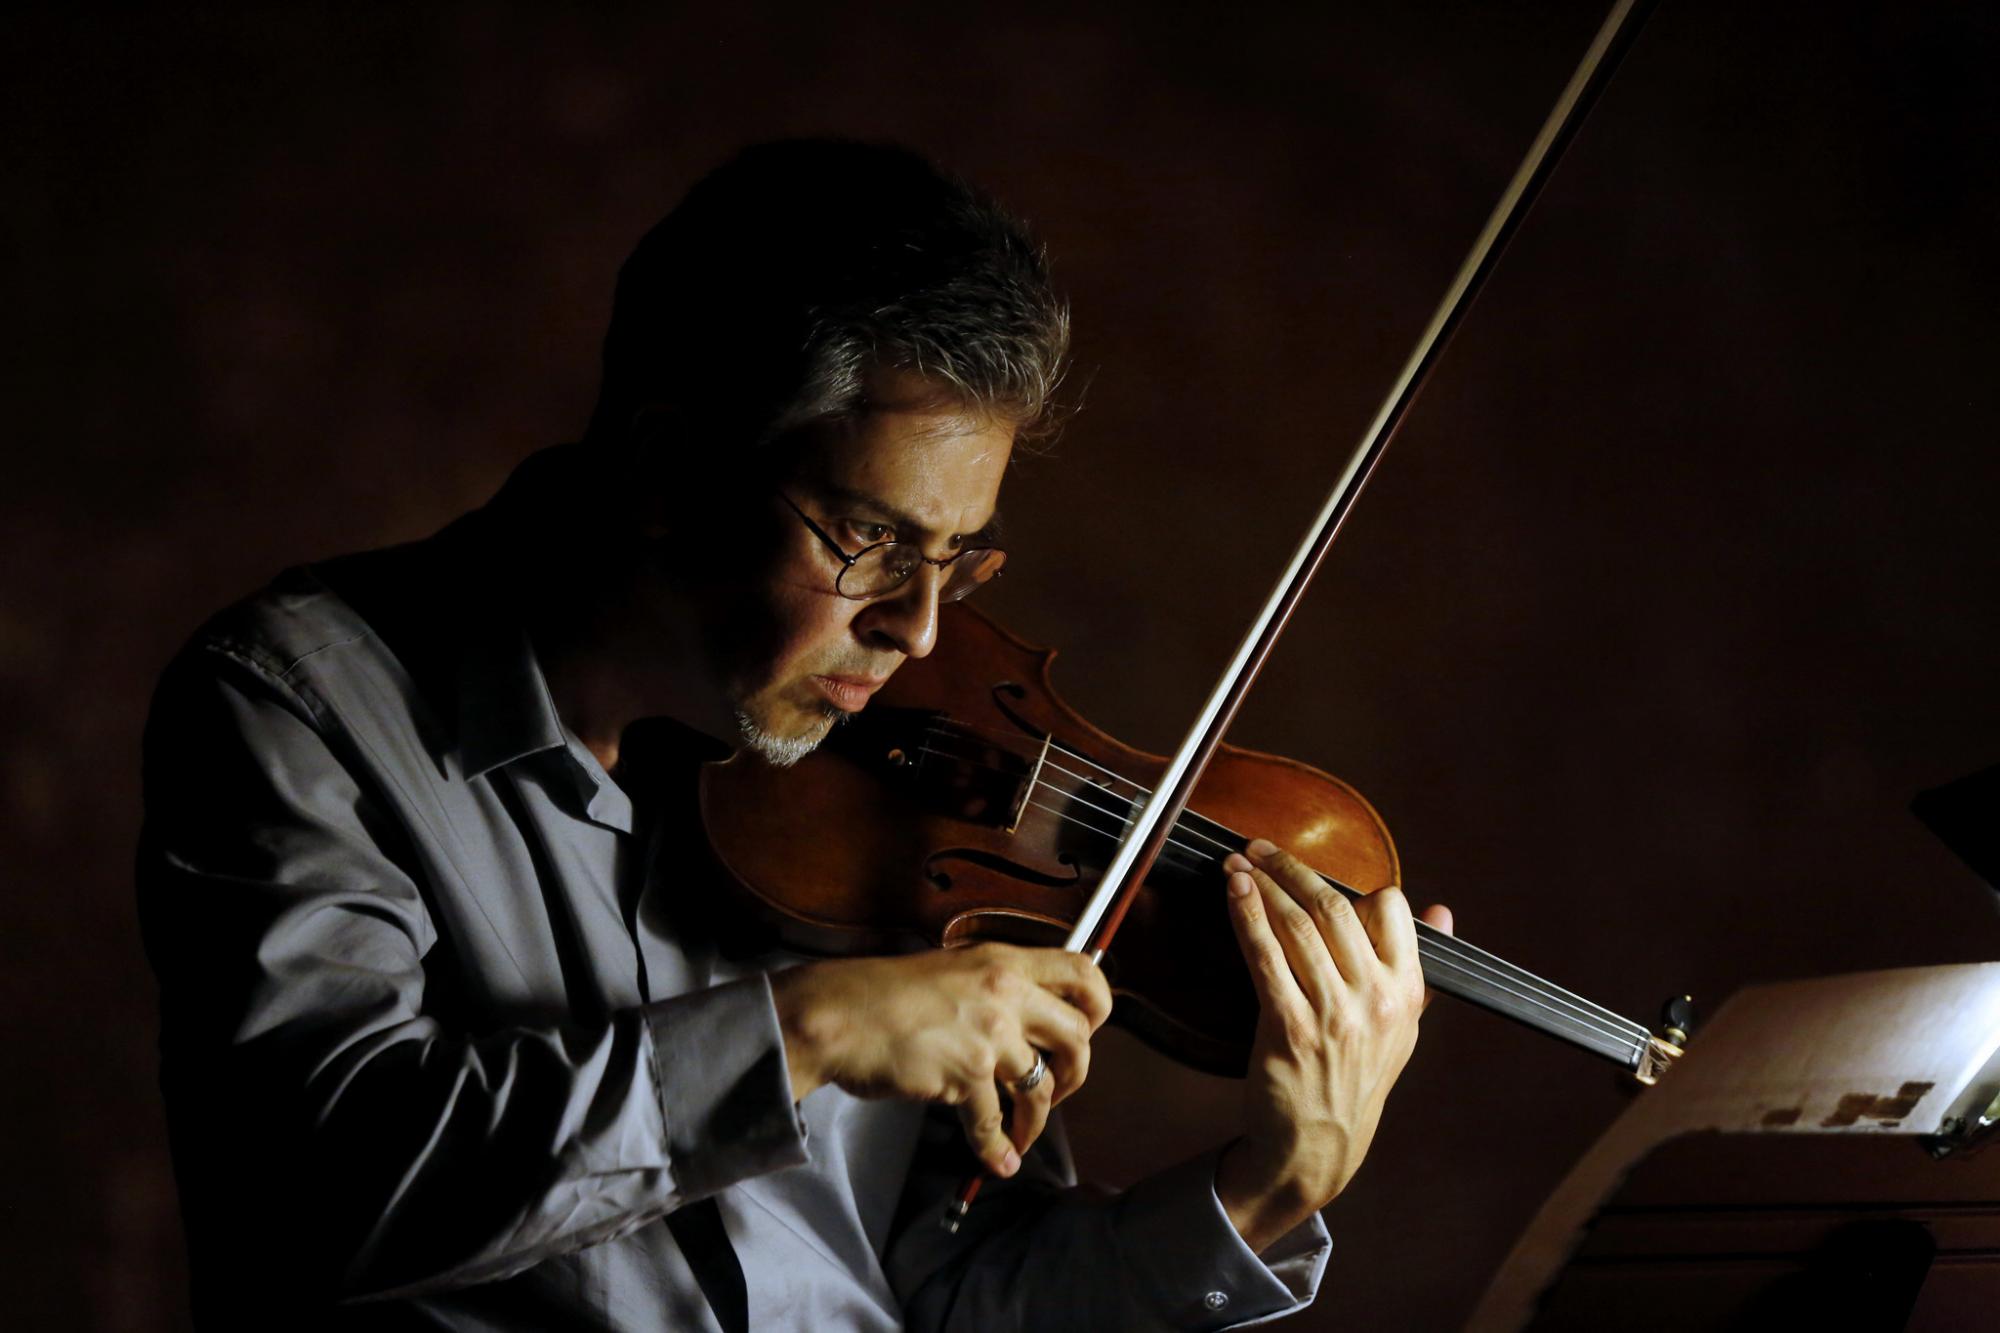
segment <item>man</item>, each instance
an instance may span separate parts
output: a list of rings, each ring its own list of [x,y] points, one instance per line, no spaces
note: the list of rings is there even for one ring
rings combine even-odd
[[[1097,969],[1073,954],[990,945],[902,957],[820,961],[742,953],[693,826],[693,766],[735,750],[792,763],[938,635],[938,608],[993,576],[997,493],[1014,443],[1045,428],[1067,341],[1066,316],[1024,231],[979,195],[898,148],[804,141],[753,148],[700,182],[621,271],[599,407],[584,441],[531,458],[491,504],[427,541],[298,570],[206,626],[165,673],[149,727],[139,889],[145,940],[162,985],[164,1083],[202,1323],[282,1328],[1216,1328],[1298,1309],[1316,1290],[1329,1242],[1315,1214],[1352,1176],[1413,1042],[1423,993],[1409,911],[1395,890],[1351,908],[1275,847],[1230,860],[1224,892],[1264,1007],[1239,1138],[1111,1200],[1078,1192],[1049,1109],[1081,1084],[1110,998]],[[955,1237],[936,1218],[969,1161],[959,1139],[998,1181]]]

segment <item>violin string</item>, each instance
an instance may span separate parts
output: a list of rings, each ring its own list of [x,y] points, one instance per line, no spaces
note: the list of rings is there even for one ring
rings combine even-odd
[[[975,739],[982,735],[994,738],[996,747],[1018,756],[1018,752],[1001,742],[1013,742],[1016,737],[999,729],[960,721],[945,716],[932,721],[928,734],[971,735]],[[1151,795],[1147,788],[1088,757],[1051,741],[1050,752],[1096,770],[1112,782],[1130,787],[1139,796]],[[1106,785],[1089,776],[1055,765],[1057,771],[1093,785]]]
[[[1484,985],[1578,1027],[1642,1047],[1651,1036],[1641,1024],[1603,1008],[1487,952],[1418,921],[1425,961],[1443,964]],[[1079,792],[1037,778],[1035,784],[1121,823],[1117,834],[1059,809],[1031,800],[1027,804],[1104,838],[1115,841],[1131,818],[1085,800]],[[1223,859],[1169,837],[1167,846],[1201,867]],[[928,729],[927,738],[961,738],[964,731],[978,730],[970,725],[939,720]],[[1003,772],[1000,766],[932,748],[927,742],[919,751],[926,755]],[[1145,788],[1064,747],[1051,745],[1051,750],[1108,774],[1144,793]],[[1224,855],[1236,849],[1198,829],[1179,824],[1175,828],[1223,850]],[[1043,765],[1092,786],[1100,784],[1059,765],[1048,765],[1045,757]]]
[[[1531,988],[1563,1006],[1584,1016],[1603,1029],[1620,1033],[1643,1047],[1652,1035],[1645,1025],[1567,990],[1497,956],[1419,921],[1416,928],[1421,943],[1429,947],[1429,955],[1446,954],[1479,968],[1482,975],[1507,978],[1519,985]]]
[[[1121,818],[1116,812],[1082,799],[1080,795],[1044,781],[1037,781],[1035,789],[1045,788],[1069,797],[1072,803],[1120,821],[1120,828],[1114,832],[1079,816],[1064,815],[1067,821],[1113,841],[1123,836],[1123,826],[1130,823],[1130,818]],[[1215,862],[1219,859],[1170,837],[1162,852],[1163,857],[1167,851],[1178,852],[1183,860],[1192,863],[1190,868],[1201,868]],[[1040,806],[1045,810],[1053,807]]]
[[[1068,797],[1072,802],[1118,822],[1119,828],[1116,833],[1079,819],[1073,821],[1106,837],[1121,838],[1125,826],[1130,824],[1132,817],[1085,799],[1080,790],[1060,787],[1048,781],[1037,779],[1033,789],[1047,788]],[[1211,859],[1199,850],[1169,836],[1166,846],[1205,861]],[[941,758],[978,763],[966,754],[953,754],[932,749],[926,744],[921,751]],[[1174,831],[1201,837],[1228,851],[1227,845],[1184,825],[1177,825]],[[1056,765],[1045,765],[1044,771],[1050,768],[1090,785],[1089,779]],[[1001,771],[997,765],[978,764],[990,770]]]
[[[1576,1008],[1597,1015],[1601,1022],[1650,1038],[1644,1026],[1566,990],[1520,967],[1418,921],[1416,925],[1420,936],[1438,952],[1452,952],[1483,968],[1511,977],[1520,984],[1541,990]],[[1079,753],[1051,744],[1051,749],[1099,771],[1149,796],[1147,789]],[[962,732],[982,732],[1012,741],[1011,735],[950,719],[940,719],[931,726],[931,734],[948,734],[947,727]],[[1088,801],[1076,792],[1063,792],[1073,800],[1121,822],[1119,835],[1094,828],[1103,837],[1122,836],[1122,827],[1130,818]],[[1197,837],[1227,854],[1239,848],[1181,822],[1174,830]],[[1206,864],[1216,859],[1171,838],[1168,845],[1196,859],[1197,864]],[[1097,786],[1091,779],[1045,761],[1044,766]],[[1197,812],[1188,811],[1189,816],[1211,823]],[[1056,791],[1064,790],[1047,783]]]
[[[1618,1033],[1622,1039],[1643,1045],[1651,1036],[1644,1026],[1578,996],[1496,956],[1417,921],[1421,944],[1428,944],[1427,957],[1454,953],[1461,965],[1494,985],[1493,977],[1509,977],[1518,984],[1541,992],[1558,1004],[1576,1011],[1601,1030]],[[1054,813],[1105,838],[1117,838],[1130,818],[1082,799],[1081,795],[1049,783],[1036,783],[1120,821],[1122,829],[1118,835],[1061,812]],[[1169,839],[1169,845],[1195,860],[1197,865],[1209,865],[1219,859]],[[1228,852],[1237,850],[1225,842],[1184,825],[1176,825],[1176,830],[1190,833]],[[1052,746],[1088,765],[1102,769],[1100,764],[1062,748]],[[967,756],[930,751],[940,757],[972,762]],[[933,735],[949,734],[936,722],[930,730]],[[1522,990],[1502,986],[1509,994],[1524,998]],[[980,764],[988,769],[998,769],[996,765]],[[1078,776],[1058,766],[1058,771]],[[1145,788],[1129,783],[1143,793]]]
[[[1151,794],[1145,788],[1064,747],[1051,744],[1051,752],[1097,769],[1111,777],[1132,787],[1142,797]],[[1055,788],[1076,801],[1119,821],[1122,829],[1133,817],[1084,800],[1079,790]],[[1226,843],[1183,823],[1177,823],[1173,831],[1199,838],[1227,852],[1235,850]],[[1047,763],[1046,758],[1041,767],[1043,771],[1052,770],[1090,786],[1100,786],[1093,778],[1056,764]],[[956,726],[960,731],[977,729],[965,724],[948,724],[942,721],[933,723],[926,735],[934,736],[955,734],[945,729],[947,725]],[[959,754],[942,757],[970,760],[970,755]],[[1000,766],[981,763],[982,767],[998,771]],[[1169,845],[1186,848],[1185,843],[1178,843],[1169,838]],[[1053,788],[1054,784],[1038,782],[1038,786],[1045,785]]]
[[[1438,951],[1454,952],[1470,963],[1515,979],[1518,983],[1544,991],[1581,1010],[1596,1014],[1602,1021],[1632,1032],[1645,1033],[1643,1025],[1576,995],[1520,967],[1418,921],[1416,925],[1421,936]],[[1081,794],[1051,784],[1041,783],[1079,803],[1121,822],[1117,835],[1081,820],[1072,820],[1104,837],[1119,837],[1129,817],[1084,799]],[[1058,745],[1051,748],[1130,785],[1143,794],[1151,794],[1138,784],[1121,777],[1092,760]],[[1192,835],[1222,850],[1223,856],[1239,848],[1181,822],[1174,831]],[[1169,838],[1168,845],[1203,866],[1219,859]],[[1003,734],[946,719],[931,725],[931,735],[951,734],[945,728]],[[1087,783],[1091,780],[1062,767],[1043,764]],[[977,763],[963,754],[944,756]],[[1189,811],[1188,815],[1211,823],[1197,812]],[[997,765],[981,764],[988,769],[997,769]]]
[[[1567,1032],[1584,1045],[1601,1043],[1624,1050],[1628,1062],[1637,1065],[1636,1056],[1648,1046],[1651,1034],[1637,1025],[1609,1025],[1597,1019],[1560,1007],[1542,998],[1505,985],[1447,956],[1426,955],[1426,978],[1440,989],[1450,990],[1453,980],[1467,992],[1486,995],[1495,1000],[1495,1006],[1558,1033]],[[1511,1007],[1500,1006],[1494,992],[1506,995],[1515,1002]]]
[[[1555,1011],[1557,1004],[1576,1012],[1599,1030],[1618,1033],[1623,1040],[1643,1045],[1651,1037],[1644,1026],[1584,999],[1529,972],[1419,921],[1415,923],[1427,958],[1456,954],[1461,967],[1514,997],[1527,999],[1526,993],[1516,987],[1500,985],[1494,977],[1507,977],[1556,1001],[1556,1006],[1534,1000],[1538,1007]],[[1122,823],[1119,835],[1061,812],[1051,812],[1108,839],[1120,836],[1129,818],[1083,799],[1081,795],[1049,783],[1037,783]],[[1168,845],[1201,866],[1213,864],[1218,858],[1169,839]],[[1177,831],[1188,832],[1228,852],[1236,850],[1227,843],[1184,825],[1177,825]],[[948,755],[934,749],[929,753],[976,764],[965,755]],[[934,723],[931,735],[948,734]],[[1079,757],[1081,762],[1102,768],[1093,761]],[[1052,766],[1071,776],[1080,776],[1058,766]],[[999,766],[981,764],[992,770]]]
[[[1542,1022],[1557,1030],[1566,1029],[1582,1036],[1610,1038],[1639,1050],[1646,1044],[1643,1030],[1628,1030],[1627,1025],[1611,1026],[1592,1015],[1565,1008],[1542,997],[1516,988],[1459,958],[1446,954],[1433,954],[1425,958],[1428,979],[1434,984],[1442,986],[1454,981],[1469,990],[1485,989],[1487,993],[1512,999],[1517,1008],[1542,1012]],[[1031,800],[1028,806],[1052,815],[1060,822],[1072,822],[1058,808]]]

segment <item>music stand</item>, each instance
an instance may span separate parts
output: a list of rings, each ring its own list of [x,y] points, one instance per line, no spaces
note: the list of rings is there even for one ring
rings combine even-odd
[[[1551,1195],[1500,1268],[1467,1326],[1474,1333],[1521,1330],[1676,1330],[1799,1327],[1944,1330],[1983,1326],[2000,1308],[2000,1152],[1981,1153],[2000,1111],[2000,963],[1873,972],[1752,987],[1729,999],[1669,1073],[1618,1119]]]

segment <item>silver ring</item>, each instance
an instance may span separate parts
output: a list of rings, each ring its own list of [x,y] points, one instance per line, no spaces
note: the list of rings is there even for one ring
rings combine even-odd
[[[1010,1086],[1014,1092],[1024,1094],[1032,1091],[1046,1079],[1049,1069],[1045,1054],[1037,1048],[1035,1064],[1027,1074],[1013,1081]]]

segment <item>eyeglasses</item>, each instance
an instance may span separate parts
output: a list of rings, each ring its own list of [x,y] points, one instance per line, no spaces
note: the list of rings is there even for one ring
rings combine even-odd
[[[850,600],[868,600],[888,594],[909,581],[924,564],[936,566],[945,572],[938,596],[941,602],[958,602],[1001,573],[1007,553],[998,547],[969,547],[943,558],[926,557],[917,543],[898,541],[877,543],[850,554],[788,496],[779,491],[779,496],[821,543],[841,561],[843,568],[836,580],[835,591]]]

